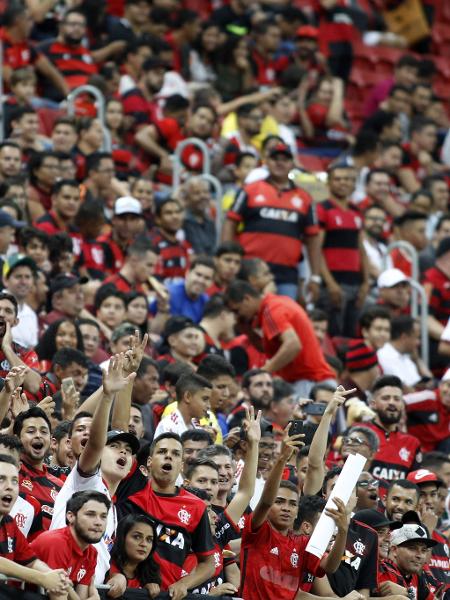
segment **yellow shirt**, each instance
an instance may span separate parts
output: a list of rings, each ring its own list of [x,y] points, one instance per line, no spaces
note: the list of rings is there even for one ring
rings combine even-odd
[[[209,418],[202,418],[199,423],[204,426],[212,426],[217,432],[217,436],[215,442],[217,444],[223,444],[223,437],[220,426],[218,422],[217,418],[213,412],[209,410]],[[164,411],[162,415],[161,419],[171,414],[177,407],[177,403],[178,402],[174,401],[167,406]]]
[[[265,138],[270,135],[279,135],[279,127],[275,119],[272,116],[268,115],[263,120],[259,134],[253,137],[251,141],[252,145],[260,152],[262,147],[262,144]],[[221,136],[228,137],[238,129],[237,116],[235,112],[232,112],[227,115],[223,121],[221,132]]]

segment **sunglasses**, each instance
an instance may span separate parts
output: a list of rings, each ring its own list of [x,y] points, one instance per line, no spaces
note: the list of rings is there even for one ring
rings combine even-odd
[[[379,481],[374,479],[370,479],[372,480],[366,480],[359,482],[357,482],[357,487],[367,488],[370,487],[378,487],[379,485]]]
[[[343,437],[343,444],[351,446],[356,445],[368,445],[367,441],[361,438],[357,437],[351,437],[345,436],[347,437]]]

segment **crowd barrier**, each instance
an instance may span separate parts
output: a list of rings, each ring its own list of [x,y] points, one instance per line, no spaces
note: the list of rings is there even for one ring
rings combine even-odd
[[[44,594],[26,591],[15,588],[5,583],[0,583],[0,600],[48,600],[48,596]],[[128,589],[121,598],[123,600],[149,600],[149,596],[147,590]],[[214,596],[195,594],[188,594],[185,600],[206,600],[211,598],[215,598],[215,600],[231,600],[229,596]],[[107,595],[107,589],[98,589],[101,600],[110,600]],[[157,600],[169,600],[170,598],[168,592],[164,592],[157,596]]]

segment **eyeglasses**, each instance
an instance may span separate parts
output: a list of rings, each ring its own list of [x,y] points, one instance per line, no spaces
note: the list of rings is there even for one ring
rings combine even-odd
[[[272,451],[276,449],[276,444],[272,443],[264,442],[260,442],[259,444],[259,448],[263,450],[272,450]]]
[[[344,445],[354,446],[359,445],[369,445],[368,442],[361,438],[357,437],[349,437],[347,436],[342,438],[344,439],[342,440]]]
[[[380,482],[379,481],[375,479],[370,479],[372,480],[366,480],[359,482],[357,482],[357,487],[367,488],[370,487],[378,487]]]

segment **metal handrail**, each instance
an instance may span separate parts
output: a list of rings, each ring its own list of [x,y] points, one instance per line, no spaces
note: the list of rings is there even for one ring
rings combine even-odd
[[[383,259],[383,268],[385,269],[389,268],[388,262],[388,258],[392,251],[398,248],[402,250],[408,254],[412,265],[412,275],[411,279],[417,283],[419,283],[419,263],[418,254],[415,248],[409,242],[402,240],[396,241],[389,244],[387,248],[386,253]],[[411,314],[414,318],[418,318],[418,297],[419,293],[417,287],[413,286],[411,297]]]
[[[178,143],[175,149],[173,167],[173,185],[172,183],[173,190],[176,190],[180,184],[181,178],[181,172],[183,168],[181,157],[183,151],[187,146],[192,145],[200,149],[202,156],[202,175],[210,175],[211,171],[211,163],[208,146],[203,140],[195,137],[190,137]]]
[[[223,216],[222,204],[223,192],[223,188],[221,183],[218,178],[214,176],[209,173],[205,173],[198,176],[200,178],[206,181],[212,185],[215,191],[216,197],[216,209],[215,222],[217,237],[218,241],[220,239],[222,226]]]
[[[425,364],[429,367],[429,349],[428,326],[428,302],[426,293],[424,287],[419,283],[411,278],[410,277],[409,283],[417,292],[420,297],[420,305],[421,309],[420,314],[421,343],[421,357]]]
[[[112,144],[111,135],[106,125],[105,116],[105,99],[101,91],[96,86],[86,84],[88,85],[81,85],[70,92],[67,97],[67,111],[70,116],[75,116],[75,99],[81,94],[87,93],[95,97],[97,108],[97,114],[102,126],[103,132],[103,141],[102,150],[109,153],[112,151]]]

